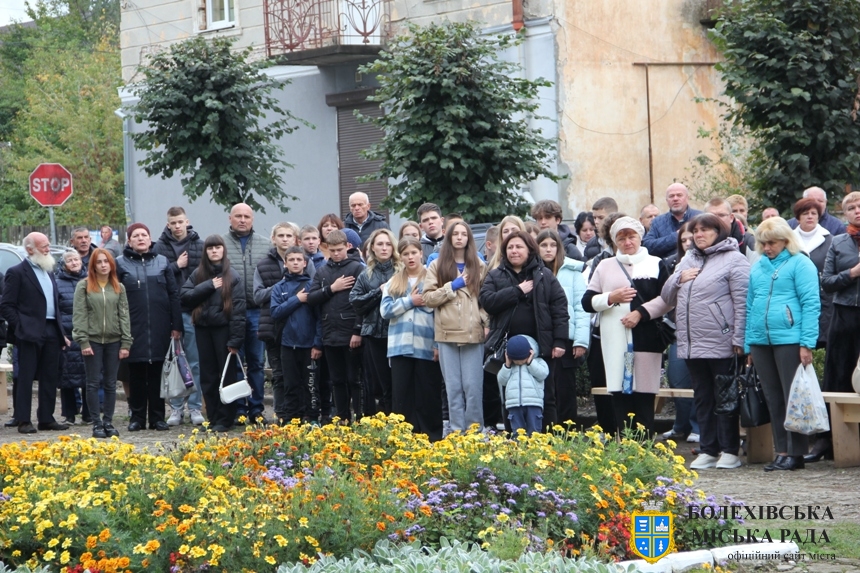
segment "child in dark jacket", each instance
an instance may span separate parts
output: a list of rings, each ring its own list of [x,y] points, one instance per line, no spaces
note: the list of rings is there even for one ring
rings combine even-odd
[[[308,305],[320,307],[322,327],[323,350],[332,383],[336,413],[344,421],[351,421],[350,401],[356,418],[360,418],[363,412],[362,405],[360,374],[361,323],[349,299],[350,292],[364,265],[357,249],[351,247],[344,232],[336,229],[326,236],[330,259],[316,271],[307,300]]]
[[[544,384],[550,370],[545,360],[537,356],[538,346],[536,340],[524,335],[516,335],[509,339],[505,356],[506,364],[498,373],[498,380],[501,386],[505,388],[506,406],[514,435],[521,427],[529,435],[536,431],[541,431],[542,427],[544,396]]]
[[[306,422],[317,422],[319,415],[319,402],[311,376],[312,361],[318,360],[322,354],[322,335],[319,307],[308,305],[308,293],[312,281],[307,272],[307,260],[301,247],[295,246],[287,249],[285,257],[285,277],[271,289],[271,317],[277,322],[284,322],[280,343],[281,361],[285,387],[284,424],[298,418]]]

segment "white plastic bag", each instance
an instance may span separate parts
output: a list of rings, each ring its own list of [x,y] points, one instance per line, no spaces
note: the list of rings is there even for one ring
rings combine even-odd
[[[798,368],[792,383],[786,410],[784,427],[788,431],[809,435],[830,431],[829,421],[826,406],[819,385],[816,374],[811,364],[805,367],[801,364]]]
[[[852,385],[855,392],[860,393],[860,358],[858,358],[857,366],[856,366],[852,376]]]

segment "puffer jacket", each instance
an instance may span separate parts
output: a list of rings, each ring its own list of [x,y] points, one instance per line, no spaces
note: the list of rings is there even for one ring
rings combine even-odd
[[[131,333],[134,340],[128,359],[129,362],[162,362],[170,345],[171,331],[183,332],[183,322],[181,314],[178,289],[167,258],[152,251],[140,254],[127,245],[117,262],[117,271],[120,282],[125,286],[131,321]]]
[[[73,313],[75,288],[79,281],[86,278],[87,274],[86,268],[82,268],[79,274],[73,275],[63,267],[56,272],[55,277],[57,286],[62,325],[66,333],[72,333]],[[80,345],[72,338],[71,345],[62,351],[62,367],[58,387],[63,389],[84,387],[86,383],[86,373]]]
[[[246,309],[256,309],[260,306],[254,302],[253,279],[257,265],[266,257],[271,246],[271,242],[264,236],[257,233],[252,229],[247,238],[246,248],[243,250],[240,236],[231,228],[227,234],[222,235],[226,248],[226,254],[232,270],[236,271],[243,283],[244,287],[246,305]]]
[[[504,260],[502,265],[488,273],[483,283],[479,299],[482,308],[491,316],[490,325],[490,333],[486,345],[493,345],[497,339],[505,334],[503,330],[514,312],[518,301],[526,296],[518,285],[525,280],[534,280],[534,285],[531,294],[534,298],[535,319],[537,326],[537,339],[540,357],[549,358],[554,347],[564,348],[568,335],[569,316],[567,309],[567,298],[558,280],[534,255],[520,274],[524,277],[522,281]]]
[[[563,245],[566,257],[574,260],[585,261],[585,257],[578,246],[578,242],[577,238],[567,225],[563,224],[559,224],[557,230],[558,233]]]
[[[119,294],[108,284],[101,292],[94,293],[87,292],[87,281],[82,281],[77,284],[75,292],[74,313],[72,336],[76,343],[85,349],[91,347],[91,342],[105,344],[121,342],[121,349],[130,350],[133,344],[131,332],[129,308],[125,286],[121,284]]]
[[[181,241],[177,241],[167,226],[153,248],[155,252],[166,257],[170,263],[170,269],[174,274],[174,278],[178,287],[182,286],[191,274],[199,265],[204,253],[204,242],[197,232],[193,230],[192,226],[187,226],[187,236]],[[178,257],[185,252],[189,253],[186,267],[180,269],[177,264]],[[191,309],[182,308],[183,312],[190,312]]]
[[[585,348],[589,348],[590,328],[590,314],[583,309],[581,301],[587,287],[587,283],[583,274],[586,265],[582,261],[566,258],[565,259],[556,276],[567,298],[569,320],[568,325],[568,338],[573,342],[573,346],[579,346]]]
[[[860,278],[851,278],[850,270],[860,262],[860,252],[852,237],[846,233],[833,238],[831,246],[826,256],[824,267],[821,280],[823,290],[828,293],[833,293],[832,303],[847,306],[860,307]]]
[[[750,266],[745,256],[741,254],[736,239],[730,237],[702,251],[692,247],[676,266],[674,274],[664,284],[661,296],[667,304],[675,306],[676,322],[677,355],[679,359],[701,359],[728,358],[733,356],[733,346],[744,348],[744,339],[746,324],[746,305]],[[681,271],[692,268],[700,268],[699,274],[694,280],[680,284]]]
[[[380,309],[380,304],[382,297],[382,291],[380,287],[388,281],[394,274],[394,263],[390,260],[382,263],[375,264],[370,275],[366,270],[359,275],[353,288],[350,293],[349,299],[362,323],[361,330],[361,336],[369,336],[375,338],[384,338],[388,336],[389,321],[381,316]]]
[[[815,348],[818,336],[818,317],[820,310],[820,299],[818,289],[818,273],[812,261],[804,254],[792,255],[786,248],[772,260],[764,256],[752,267],[746,305],[748,317],[745,336],[745,351],[749,352],[750,345],[776,345],[797,344],[810,349]]]
[[[355,248],[361,248],[366,242],[374,231],[380,229],[388,229],[390,228],[383,215],[376,213],[372,211],[368,211],[367,216],[362,226],[359,226],[351,213],[344,217],[343,221],[345,228],[354,230],[359,236],[363,245],[354,245]]]
[[[452,286],[452,281],[440,285],[437,276],[439,260],[437,259],[430,264],[424,282],[424,303],[435,312],[435,338],[437,342],[465,344],[479,344],[484,342],[484,335],[485,321],[481,314],[478,297],[474,296],[469,288],[465,287],[454,290]],[[469,280],[481,280],[487,266],[481,264],[479,277],[469,277]]]
[[[348,346],[353,335],[360,335],[362,322],[357,316],[355,310],[349,300],[350,291],[346,290],[337,292],[331,290],[332,285],[340,276],[354,276],[356,281],[365,268],[358,250],[353,248],[348,251],[347,258],[339,262],[329,259],[326,264],[318,269],[312,282],[307,301],[311,305],[320,307],[323,341],[325,346]]]
[[[271,295],[271,308],[273,320],[284,324],[279,342],[281,346],[293,348],[313,348],[322,349],[322,334],[319,308],[302,302],[295,296],[302,290],[309,290],[311,279],[306,271],[300,275],[288,274],[273,287]]]
[[[512,364],[510,368],[503,366],[497,376],[500,385],[505,388],[505,407],[509,409],[517,407],[526,407],[531,406],[543,408],[544,404],[544,395],[545,381],[549,373],[549,367],[544,359],[537,356],[538,348],[537,343],[533,338],[526,336],[536,354],[530,364],[524,364],[520,365]]]
[[[276,325],[276,321],[272,319],[270,306],[272,289],[284,276],[284,261],[280,256],[276,247],[272,247],[268,252],[266,257],[258,263],[254,273],[253,283],[254,303],[261,308],[257,338],[266,342],[274,341],[279,337],[283,324]]]
[[[226,278],[221,271],[220,264],[212,267],[224,281],[230,280],[231,286],[231,299],[232,307],[229,315],[225,312],[222,294],[222,289],[214,287],[212,279],[197,282],[198,269],[194,270],[182,287],[181,296],[183,305],[191,310],[193,316],[197,307],[202,305],[201,312],[194,319],[195,326],[206,327],[229,327],[229,334],[227,346],[231,348],[241,348],[244,342],[245,334],[246,308],[245,294],[238,273],[231,268]]]

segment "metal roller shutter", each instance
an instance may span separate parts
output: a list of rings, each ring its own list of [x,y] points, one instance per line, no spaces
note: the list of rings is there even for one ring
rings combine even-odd
[[[382,161],[370,161],[361,157],[358,153],[382,139],[382,131],[372,124],[359,122],[353,113],[356,109],[366,116],[379,117],[382,113],[378,104],[369,102],[341,107],[337,107],[337,121],[339,168],[339,185],[341,212],[344,216],[349,213],[349,195],[359,191],[367,194],[370,200],[372,210],[388,218],[388,211],[379,209],[379,204],[387,195],[387,185],[382,181],[360,183],[356,181],[357,177],[375,172]]]

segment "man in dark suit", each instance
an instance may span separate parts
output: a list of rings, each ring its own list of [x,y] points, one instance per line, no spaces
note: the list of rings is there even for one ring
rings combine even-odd
[[[19,423],[18,431],[24,435],[38,432],[31,422],[32,387],[34,379],[39,380],[37,419],[39,430],[66,430],[69,426],[57,422],[53,416],[55,408],[61,349],[68,344],[62,328],[57,287],[53,273],[55,262],[50,253],[49,239],[43,233],[31,233],[23,240],[28,257],[20,263],[7,271],[0,311],[0,315],[8,324],[8,331],[13,336],[19,352],[19,367],[15,406],[15,417]]]

